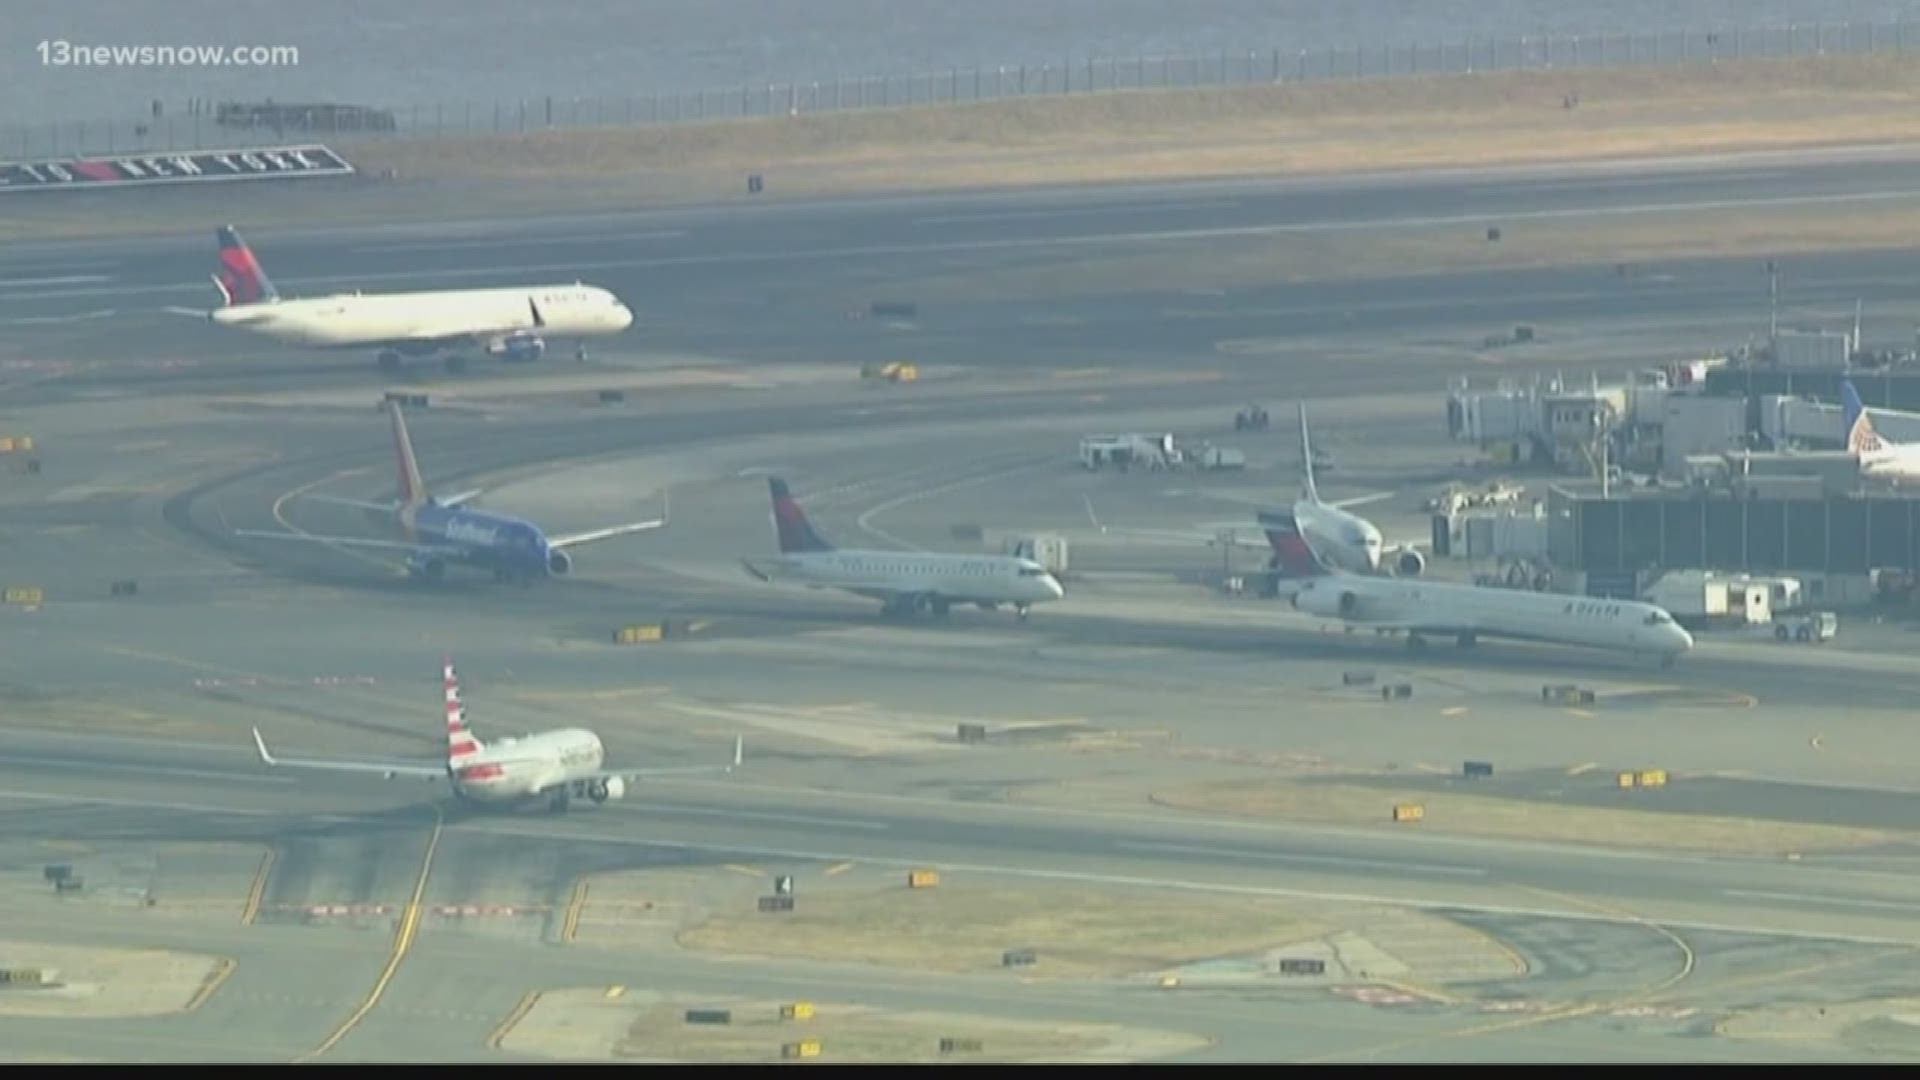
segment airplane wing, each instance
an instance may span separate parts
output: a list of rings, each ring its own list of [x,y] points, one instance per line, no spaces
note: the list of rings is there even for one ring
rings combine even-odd
[[[473,489],[448,496],[435,496],[434,501],[443,507],[455,507],[460,506],[478,497],[484,493],[484,489]]]
[[[299,497],[304,501],[312,501],[361,509],[391,512],[396,511],[398,503],[392,501],[380,502],[350,499],[344,497],[321,494],[306,494]]]
[[[1372,494],[1328,502],[1327,505],[1336,509],[1349,510],[1353,508],[1383,501],[1393,497],[1394,492],[1378,492]]]
[[[341,546],[358,547],[414,553],[421,552],[454,555],[462,554],[458,549],[442,545],[422,544],[403,541],[257,530],[235,530],[233,535],[251,538],[310,542]]]
[[[670,775],[686,775],[716,773],[728,774],[741,765],[745,740],[737,735],[731,761],[721,765],[714,765],[629,769],[617,769],[603,770],[590,774],[587,778],[599,780],[618,778],[624,780],[637,780]]]
[[[321,760],[278,758],[271,755],[258,729],[253,727],[252,732],[258,754],[262,762],[270,766],[377,774],[390,778],[401,777],[424,779],[445,779],[448,775],[446,765],[420,762],[327,761]]]
[[[663,513],[659,519],[635,522],[558,537],[550,537],[548,543],[551,548],[560,549],[595,542],[614,537],[663,528],[667,525],[670,513],[669,493],[663,491]]]

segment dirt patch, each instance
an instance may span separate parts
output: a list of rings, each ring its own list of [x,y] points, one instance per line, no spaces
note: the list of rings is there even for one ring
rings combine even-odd
[[[1424,810],[1424,820],[1394,826],[1406,829],[1434,830],[1519,839],[1736,854],[1775,855],[1860,848],[1897,841],[1898,834],[1864,829],[1687,814],[1568,806],[1531,801],[1357,784],[1309,784],[1259,779],[1199,783],[1152,792],[1149,801],[1166,807],[1217,814],[1282,820],[1390,825],[1393,806],[1418,803]]]
[[[0,225],[0,239],[173,231],[182,218],[217,212],[265,220],[296,217],[312,224],[463,219],[515,213],[589,211],[747,197],[744,175],[761,171],[775,197],[1237,176],[1325,174],[1360,170],[1585,161],[1646,156],[1904,142],[1920,138],[1920,71],[1900,56],[1746,60],[1658,69],[1522,72],[1188,90],[1155,90],[636,128],[338,143],[364,174],[347,181],[310,181],[301,190],[171,191],[156,198],[38,202]]]
[[[51,984],[39,989],[6,989],[0,992],[0,1015],[55,1018],[125,1018],[162,1015],[186,1010],[205,997],[232,966],[228,960],[161,950],[128,950],[10,941],[0,942],[0,966],[9,969],[40,969]]]
[[[1024,975],[1071,977],[1114,976],[1153,971],[1200,958],[1250,953],[1315,938],[1326,930],[1280,901],[1062,888],[1015,889],[945,884],[931,889],[887,888],[875,891],[821,891],[799,896],[793,913],[724,912],[678,936],[679,944],[696,950],[957,972],[1001,970],[1006,950],[1034,949],[1033,965],[1005,969]]]

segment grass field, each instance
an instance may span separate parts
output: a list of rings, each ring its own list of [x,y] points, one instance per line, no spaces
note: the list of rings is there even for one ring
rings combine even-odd
[[[1920,69],[1901,58],[1847,56],[1604,71],[1506,73],[1188,90],[1159,90],[620,129],[337,143],[364,171],[361,179],[245,189],[148,191],[137,196],[20,199],[0,228],[0,239],[162,232],[204,215],[308,225],[467,219],[523,213],[592,212],[691,202],[746,201],[745,175],[764,173],[768,198],[1098,182],[1324,174],[1395,169],[1565,162],[1920,141]],[[1715,232],[1681,223],[1659,239],[1666,249],[1724,243]]]

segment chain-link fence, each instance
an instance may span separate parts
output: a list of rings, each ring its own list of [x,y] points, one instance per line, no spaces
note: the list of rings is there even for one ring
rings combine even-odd
[[[1209,55],[1090,58],[990,67],[955,68],[919,75],[856,77],[607,98],[546,96],[493,101],[375,107],[190,102],[182,109],[151,102],[140,115],[99,121],[0,125],[0,158],[19,159],[260,145],[328,136],[451,137],[583,128],[636,126],[1168,87],[1199,87],[1509,71],[1668,65],[1748,58],[1906,52],[1916,40],[1916,23],[1828,24],[1637,34],[1545,36],[1338,48],[1223,51]]]

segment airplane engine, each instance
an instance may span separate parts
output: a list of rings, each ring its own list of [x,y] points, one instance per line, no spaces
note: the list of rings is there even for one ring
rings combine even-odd
[[[540,338],[529,334],[513,334],[494,339],[488,343],[486,350],[490,355],[500,356],[505,362],[532,362],[543,358],[546,343]]]
[[[567,575],[571,568],[571,557],[561,550],[553,549],[548,552],[547,560],[548,570],[550,574],[557,577]]]
[[[601,781],[596,781],[589,784],[587,793],[589,798],[596,804],[623,797],[625,790],[625,783],[623,778],[617,777],[611,777]]]
[[[1419,577],[1423,572],[1426,564],[1425,558],[1416,548],[1404,547],[1391,550],[1388,555],[1395,576],[1405,578]]]
[[[1298,610],[1309,614],[1346,619],[1354,618],[1359,610],[1359,598],[1350,590],[1307,589],[1295,594],[1292,605]]]

